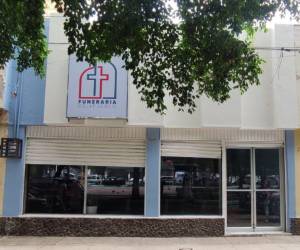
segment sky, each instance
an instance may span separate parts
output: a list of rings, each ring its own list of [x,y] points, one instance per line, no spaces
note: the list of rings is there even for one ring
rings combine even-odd
[[[282,18],[281,18],[279,14],[277,14],[272,21],[273,22],[271,22],[266,26],[269,28],[273,27],[274,25],[275,24],[300,24],[298,21],[298,23],[294,20],[291,20],[290,16],[287,13],[286,17]]]
[[[288,12],[284,18],[280,17],[280,14],[277,14],[270,23],[267,24],[267,28],[270,28],[274,27],[274,24],[296,24],[298,23],[294,20],[291,20],[290,15],[289,16]],[[177,6],[174,0],[166,0],[167,4],[171,5],[174,10],[177,10]],[[179,20],[174,19],[175,22],[178,22]],[[299,21],[298,24],[300,24]]]
[[[279,14],[278,13],[275,17],[271,22],[267,24],[267,28],[271,28],[274,27],[274,24],[297,24],[297,22],[290,19],[290,16],[287,14],[285,18],[281,18]],[[175,4],[174,0],[165,0],[166,2],[172,6],[172,8],[176,10],[177,9],[177,5]],[[48,12],[50,11],[54,12],[55,11],[53,3],[51,6],[50,1],[51,0],[46,0],[48,4]],[[173,20],[176,22],[178,22],[178,20]],[[300,24],[299,21],[298,24]]]

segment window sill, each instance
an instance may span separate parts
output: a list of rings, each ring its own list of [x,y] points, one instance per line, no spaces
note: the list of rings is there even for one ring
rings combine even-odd
[[[87,218],[108,219],[224,219],[224,216],[212,215],[206,215],[208,216],[200,215],[199,216],[193,215],[164,215],[156,217],[148,217],[141,215],[97,215],[85,214],[87,215],[81,214],[24,214],[19,216],[19,217],[26,218]]]

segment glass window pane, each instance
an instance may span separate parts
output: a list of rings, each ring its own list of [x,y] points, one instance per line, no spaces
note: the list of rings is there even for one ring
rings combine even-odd
[[[250,157],[251,153],[250,149],[227,149],[227,188],[230,189],[251,189],[251,159]]]
[[[280,192],[264,191],[257,191],[256,193],[256,197],[257,219],[257,226],[280,226]]]
[[[162,157],[161,170],[161,214],[168,215],[220,215],[222,212],[222,200],[221,167],[221,160],[219,159],[190,158],[174,157]]]
[[[27,165],[27,177],[26,208],[26,213],[52,213],[75,214],[83,213],[84,181],[84,168],[79,166],[65,166],[43,165]]]
[[[144,215],[144,168],[132,168],[102,167],[88,167],[87,178],[87,214],[117,214]]]
[[[279,189],[280,187],[279,165],[279,149],[256,149],[255,152],[255,162],[256,170],[255,168],[256,178],[256,188],[259,189]]]
[[[245,191],[241,192],[228,192],[227,195],[227,226],[230,227],[251,227],[251,192]]]

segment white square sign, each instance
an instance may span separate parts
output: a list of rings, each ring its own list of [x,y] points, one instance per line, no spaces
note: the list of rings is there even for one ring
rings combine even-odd
[[[122,67],[124,64],[120,57],[116,57],[112,58],[111,62],[107,63],[98,62],[96,66],[90,65],[86,62],[77,62],[76,58],[74,55],[70,56],[69,67],[68,98],[67,113],[67,117],[80,118],[120,118],[127,119],[128,84],[127,71]]]

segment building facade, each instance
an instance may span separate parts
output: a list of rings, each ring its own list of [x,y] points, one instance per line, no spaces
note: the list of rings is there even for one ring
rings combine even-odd
[[[300,43],[300,25],[279,25],[265,33],[258,33],[254,44],[265,61],[260,86],[251,87],[247,93],[241,96],[239,92],[233,92],[230,100],[223,104],[217,104],[202,96],[197,102],[197,109],[192,115],[176,111],[167,96],[168,111],[164,117],[145,107],[132,83],[131,75],[122,68],[122,60],[114,57],[110,63],[99,63],[94,68],[84,62],[78,63],[74,57],[67,54],[68,43],[63,31],[63,17],[53,15],[45,22],[50,53],[46,63],[46,77],[42,79],[36,76],[32,70],[16,73],[16,64],[12,61],[7,67],[4,106],[8,111],[8,137],[22,139],[22,150],[19,158],[7,158],[3,189],[3,211],[0,220],[0,233],[10,235],[139,236],[171,237],[176,236],[221,236],[225,234],[288,232],[300,235],[300,174],[299,163],[300,133],[297,129],[300,125],[300,54],[296,51],[271,50],[265,48],[297,48]]]

